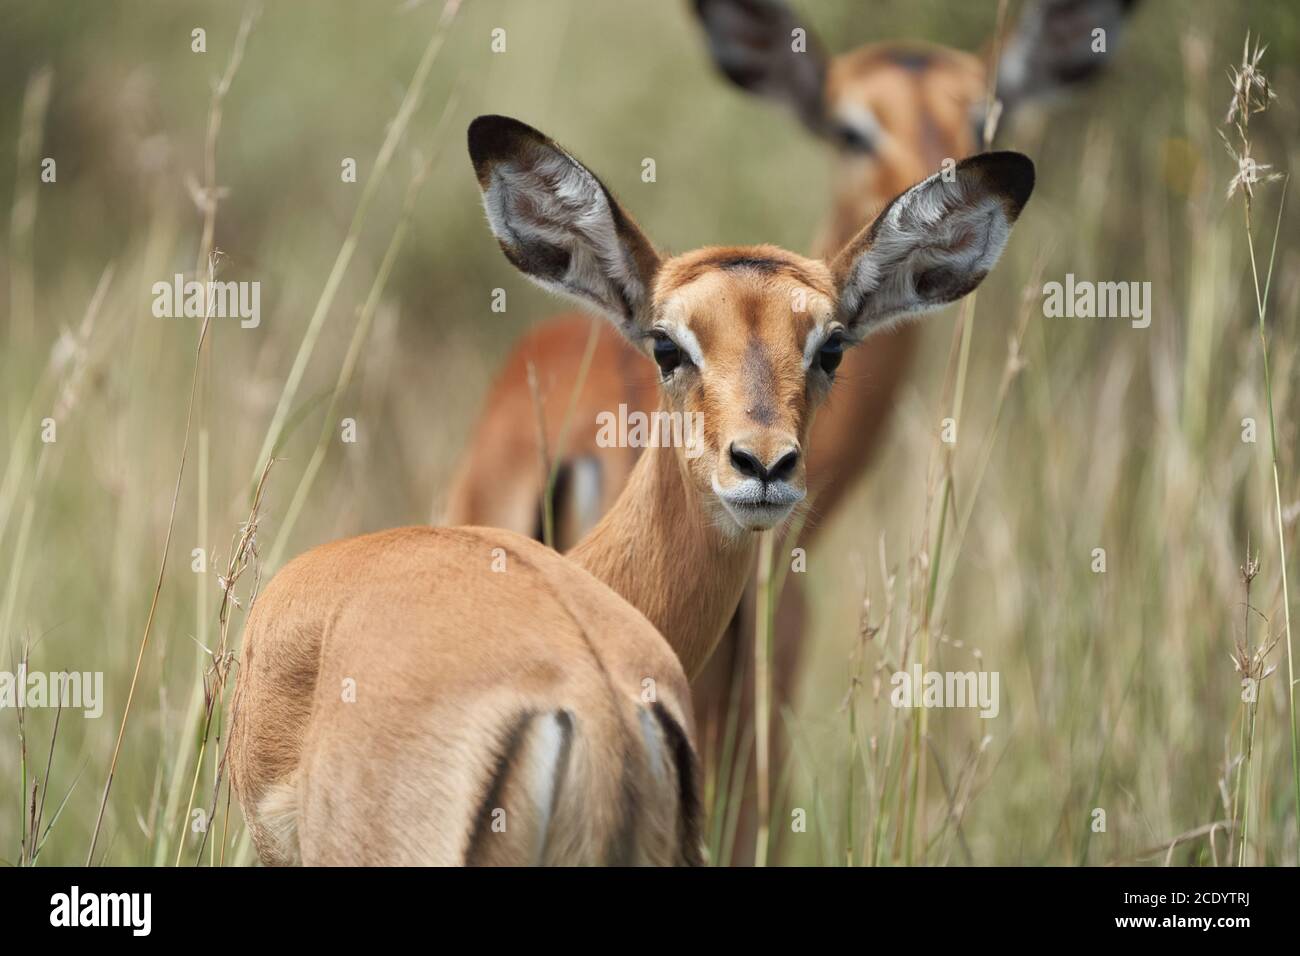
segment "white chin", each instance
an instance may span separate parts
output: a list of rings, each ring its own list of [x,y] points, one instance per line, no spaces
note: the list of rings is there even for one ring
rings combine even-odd
[[[733,504],[723,500],[727,512],[743,531],[763,531],[775,527],[787,518],[793,510],[794,505],[776,504]]]

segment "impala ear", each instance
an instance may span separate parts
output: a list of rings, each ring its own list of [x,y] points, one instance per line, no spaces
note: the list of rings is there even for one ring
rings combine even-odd
[[[710,52],[717,67],[735,84],[748,92],[776,100],[791,108],[807,127],[817,133],[823,132],[825,124],[825,94],[827,59],[818,41],[782,0],[694,0],[694,7],[706,34]]]
[[[1010,151],[976,155],[955,165],[948,178],[940,172],[898,196],[830,264],[838,288],[839,316],[853,342],[908,317],[932,311],[967,295],[983,280],[1000,256],[1011,229],[1034,187],[1034,166],[1027,157]]]
[[[1007,37],[999,58],[996,94],[1007,114],[1026,100],[1089,80],[1106,67],[1118,46],[1128,18],[1139,0],[1032,0],[1024,9],[1017,24]]]
[[[648,318],[653,281],[660,259],[638,226],[590,171],[552,140],[531,127],[507,117],[489,115],[475,118],[468,130],[469,151],[482,192],[489,225],[508,259],[528,277],[554,292],[579,299],[607,314],[627,337],[637,340]]]

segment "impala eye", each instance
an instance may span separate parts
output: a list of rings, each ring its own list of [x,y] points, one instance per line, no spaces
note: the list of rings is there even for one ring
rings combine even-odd
[[[660,332],[654,332],[653,356],[660,370],[662,377],[666,379],[682,362],[682,354],[680,349],[676,344],[667,334]]]
[[[845,346],[845,341],[842,333],[835,331],[822,346],[818,354],[820,367],[827,375],[832,375],[840,364],[842,359]]]
[[[875,152],[875,145],[861,130],[846,124],[839,124],[834,127],[834,137],[841,147],[852,152],[869,154]]]

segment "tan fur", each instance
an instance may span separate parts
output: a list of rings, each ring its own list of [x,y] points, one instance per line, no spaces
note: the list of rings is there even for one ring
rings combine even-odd
[[[500,440],[472,442],[451,485],[444,524],[502,527],[533,536],[539,521],[539,505],[545,480],[537,440],[537,410],[527,381],[530,364],[534,370],[544,419],[547,448],[552,460],[587,453],[599,457],[604,479],[597,512],[606,513],[618,497],[637,460],[637,449],[595,447],[595,415],[622,402],[635,409],[655,408],[658,400],[656,371],[643,355],[631,347],[605,320],[571,312],[555,318],[526,335],[515,345],[485,402],[477,433],[499,436]],[[559,446],[578,365],[586,349],[593,322],[597,324],[597,346],[589,367],[588,386],[579,392],[566,447]],[[590,528],[576,526],[563,529],[557,540],[569,548]],[[555,508],[557,515],[571,515],[574,509],[562,500]]]
[[[684,862],[693,852],[663,819],[663,808],[677,807],[676,771],[657,779],[649,775],[639,716],[645,681],[653,680],[659,702],[688,735],[693,732],[687,685],[672,650],[641,615],[592,576],[534,541],[500,530],[406,528],[336,542],[309,551],[286,566],[256,600],[246,630],[230,747],[232,779],[263,862],[270,864],[450,865],[466,862],[472,835],[485,824],[482,805],[507,733],[525,716],[565,711],[573,716],[573,747],[549,822],[552,835],[540,860],[527,839],[537,809],[518,771],[528,760],[511,761],[499,804],[506,811],[507,831],[495,843],[490,829],[479,862],[547,863]],[[507,572],[492,573],[493,548],[506,548]],[[619,856],[622,827],[639,855]],[[343,700],[347,679],[355,680],[355,703]],[[296,794],[296,826],[284,822]]]

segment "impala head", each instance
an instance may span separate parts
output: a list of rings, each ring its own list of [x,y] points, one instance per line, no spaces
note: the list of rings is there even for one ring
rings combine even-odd
[[[987,101],[987,69],[979,57],[942,46],[905,42],[874,43],[833,55],[827,53],[805,20],[784,0],[692,0],[713,59],[723,74],[740,88],[786,105],[810,131],[834,145],[840,161],[842,199],[893,196],[940,168],[942,161],[969,156],[980,144]],[[1017,26],[1004,41],[995,95],[1008,109],[1024,99],[1091,76],[1106,59],[1092,51],[1092,30],[1102,27],[1114,43],[1123,19],[1137,0],[1030,0]]]
[[[469,146],[491,228],[509,260],[534,281],[604,313],[631,342],[656,361],[660,372],[664,410],[702,422],[703,454],[678,449],[682,466],[708,513],[721,527],[737,532],[769,528],[786,518],[805,495],[803,451],[814,411],[830,392],[841,353],[880,329],[959,299],[977,286],[996,261],[1033,186],[1033,163],[1016,153],[988,153],[959,163],[950,182],[937,174],[898,196],[831,261],[812,260],[771,246],[708,248],[663,259],[601,182],[560,146],[524,123],[498,116],[483,116],[469,126]]]

